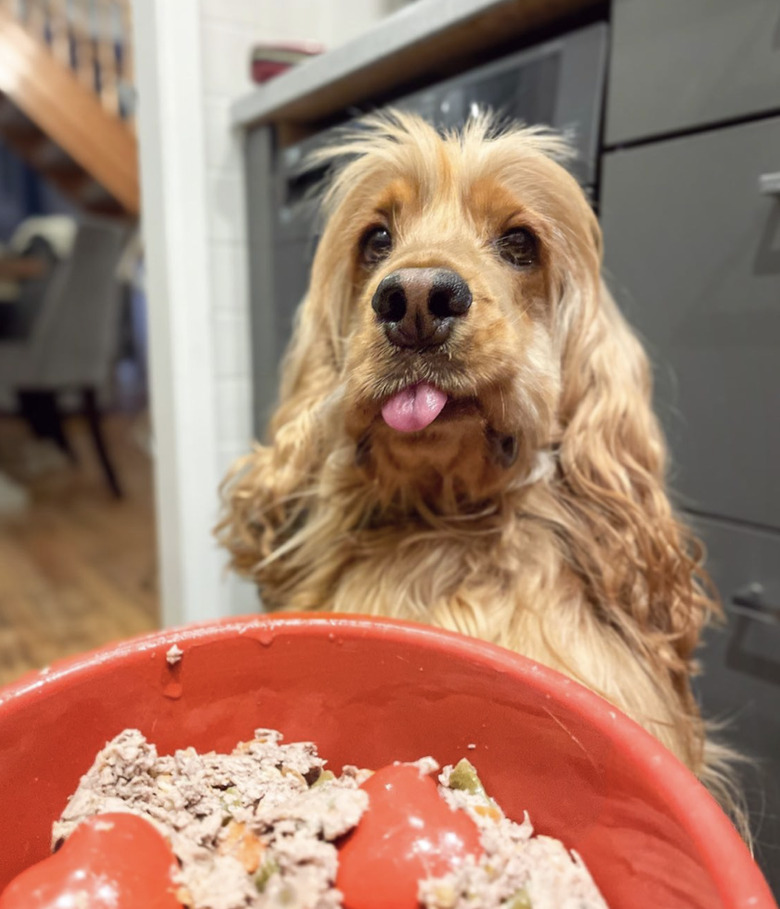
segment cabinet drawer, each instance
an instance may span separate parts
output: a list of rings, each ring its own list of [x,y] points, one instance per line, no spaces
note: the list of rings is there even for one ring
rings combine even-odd
[[[700,519],[695,526],[707,546],[710,573],[720,592],[727,614],[727,623],[723,629],[708,629],[700,656],[704,672],[697,682],[697,690],[705,717],[723,720],[727,725],[720,735],[752,762],[741,768],[742,781],[749,802],[751,826],[757,842],[757,858],[776,895],[780,897],[780,618],[780,534],[757,532],[736,527],[727,523]],[[734,604],[742,598],[751,603],[754,597],[771,611],[753,614],[752,609]],[[753,584],[761,585],[764,593],[751,595],[748,591]]]
[[[655,367],[656,406],[666,430],[672,453],[672,484],[687,508],[780,528],[780,197],[760,193],[759,176],[780,171],[780,117],[758,122],[604,155],[601,207],[607,278],[623,311],[642,336]]]
[[[774,0],[612,0],[612,37],[606,135],[608,145],[780,109],[780,5]]]

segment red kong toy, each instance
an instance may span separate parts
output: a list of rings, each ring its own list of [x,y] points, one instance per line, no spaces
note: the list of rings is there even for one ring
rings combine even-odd
[[[345,909],[416,909],[418,884],[421,879],[442,876],[459,866],[469,854],[478,857],[483,853],[477,826],[463,811],[451,809],[439,794],[435,781],[413,765],[397,764],[380,769],[361,785],[369,796],[369,806],[357,827],[346,839],[340,851],[337,887],[343,893]]]
[[[128,813],[110,813],[91,817],[80,824],[57,852],[48,858],[27,869],[14,879],[0,897],[0,909],[80,909],[84,906],[94,909],[181,909],[181,904],[174,896],[176,887],[173,877],[178,865],[167,841],[151,824],[139,816]]]

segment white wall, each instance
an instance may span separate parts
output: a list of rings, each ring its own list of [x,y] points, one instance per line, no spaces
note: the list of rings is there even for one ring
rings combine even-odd
[[[249,79],[249,52],[254,42],[309,38],[331,47],[354,37],[381,17],[404,4],[401,0],[138,0],[134,2],[144,223],[147,257],[152,403],[155,436],[157,505],[163,620],[167,625],[257,610],[255,590],[224,571],[225,558],[210,536],[218,511],[217,485],[231,463],[251,446],[252,407],[247,272],[248,254],[240,137],[229,130],[230,103],[253,87]]]
[[[220,470],[226,470],[236,457],[247,450],[251,435],[251,403],[247,271],[247,248],[240,136],[229,131],[229,109],[233,101],[253,88],[249,75],[249,50],[258,41],[280,41],[308,38],[332,47],[355,36],[399,3],[395,0],[243,0],[200,0],[206,159],[207,205],[213,216],[209,231],[209,245],[218,419],[218,461]]]

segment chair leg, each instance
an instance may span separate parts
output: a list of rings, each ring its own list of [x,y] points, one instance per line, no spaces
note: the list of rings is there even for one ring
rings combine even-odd
[[[106,478],[113,495],[117,498],[121,498],[123,493],[118,481],[116,473],[109,457],[102,431],[101,417],[97,402],[97,396],[94,387],[82,388],[82,401],[93,441],[97,452]]]
[[[79,460],[65,432],[61,413],[58,403],[56,392],[49,390],[18,390],[17,397],[20,411],[30,427],[36,436],[53,440],[74,464]]]

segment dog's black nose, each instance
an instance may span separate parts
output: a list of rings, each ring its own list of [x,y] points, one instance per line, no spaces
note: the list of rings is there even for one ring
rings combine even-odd
[[[454,271],[442,268],[405,268],[393,272],[381,281],[372,299],[372,306],[380,322],[384,323],[387,338],[396,346],[418,349],[423,349],[440,345],[445,342],[450,335],[455,318],[465,316],[472,303],[472,294],[465,280]]]

